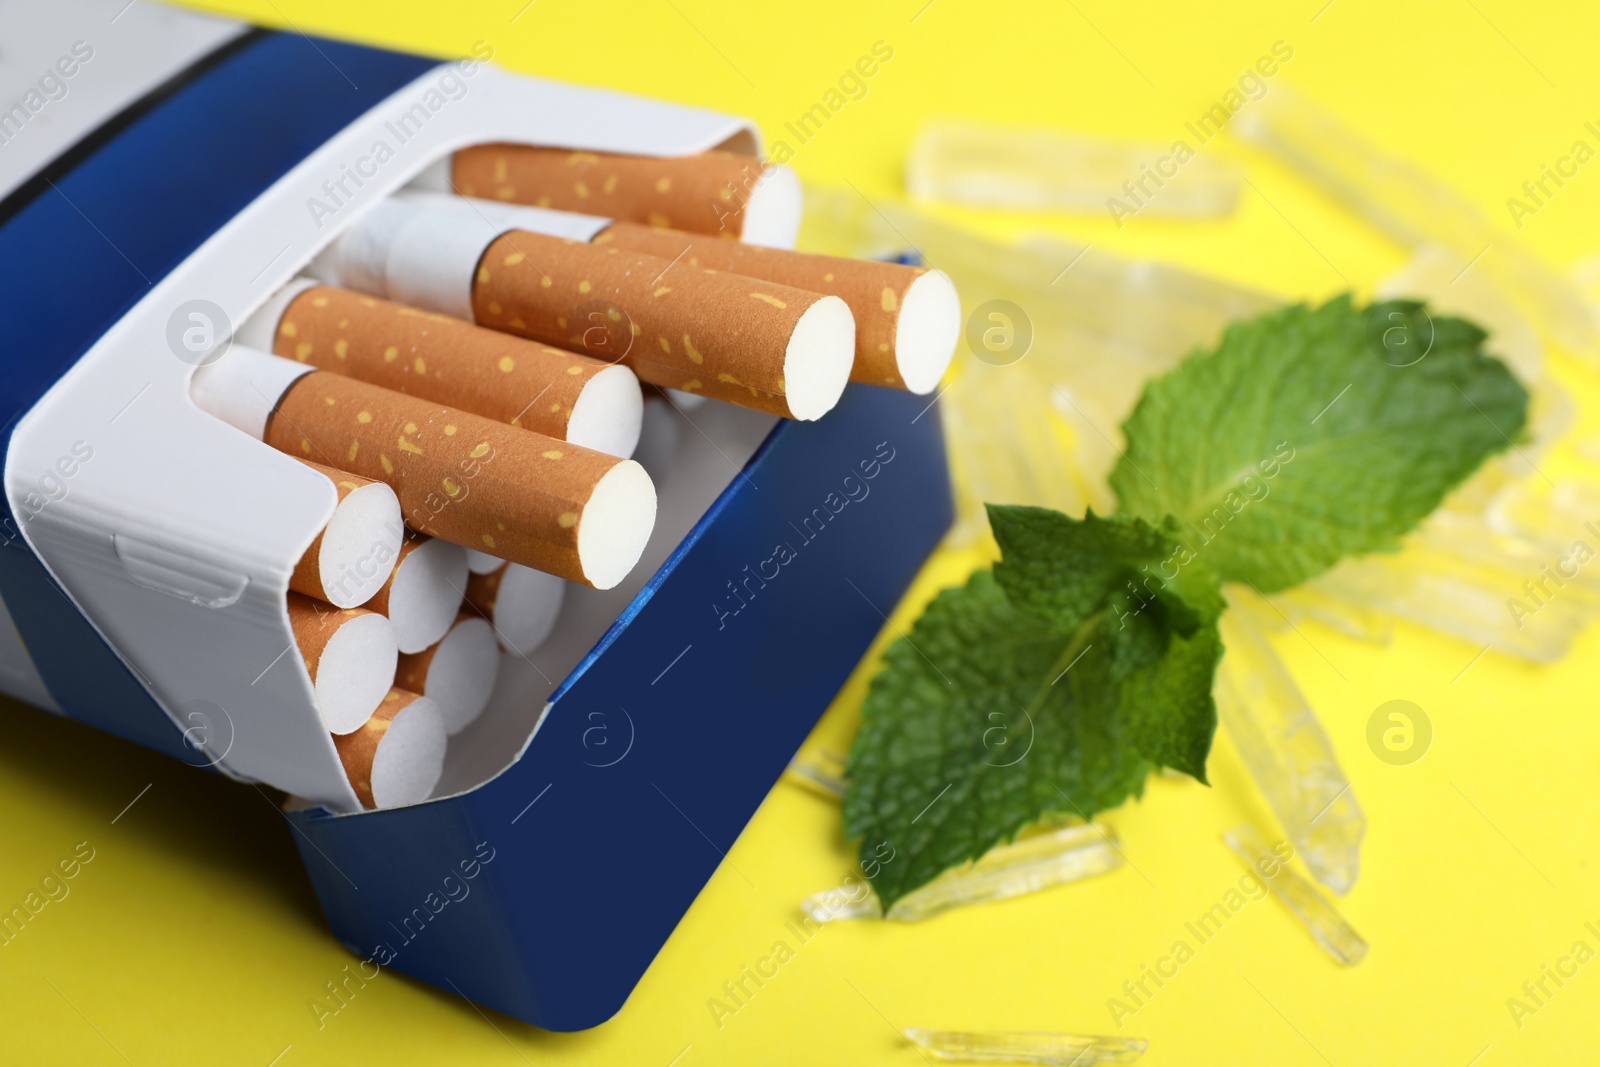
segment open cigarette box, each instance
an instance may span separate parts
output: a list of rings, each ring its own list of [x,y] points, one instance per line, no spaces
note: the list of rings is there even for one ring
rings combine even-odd
[[[298,846],[334,933],[361,959],[361,974],[390,966],[550,1030],[589,1028],[617,1012],[947,527],[952,515],[937,409],[926,398],[859,384],[820,422],[798,423],[719,403],[696,408],[671,466],[654,472],[661,503],[655,532],[631,578],[607,592],[573,587],[552,639],[526,658],[507,656],[489,709],[451,743],[436,798],[415,806],[363,812],[351,794],[294,648],[283,602],[291,570],[335,508],[327,479],[194,407],[183,330],[237,327],[363,213],[459,147],[496,141],[670,157],[715,148],[758,153],[752,125],[721,114],[508,74],[488,64],[489,52],[451,63],[244,27],[139,4],[109,25],[98,5],[40,8],[26,34],[38,71],[0,124],[0,254],[11,267],[0,305],[10,327],[0,361],[5,493],[0,568],[0,690],[193,764],[318,800],[288,813]],[[7,53],[12,74],[34,59]]]

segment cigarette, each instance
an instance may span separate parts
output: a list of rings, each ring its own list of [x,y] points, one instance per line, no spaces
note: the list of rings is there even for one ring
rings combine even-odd
[[[615,587],[637,562],[655,522],[655,488],[640,464],[234,344],[225,357],[197,371],[190,391],[196,405],[287,454],[328,462],[389,485],[399,498],[405,523],[414,530],[601,589]]]
[[[749,242],[782,246],[791,245],[799,228],[803,195],[794,171],[734,153],[713,150],[686,157],[660,158],[505,144],[489,144],[459,150],[451,160],[451,186],[462,195],[601,216]]]
[[[407,204],[444,211],[502,228],[587,239],[594,245],[671,260],[678,266],[732,273],[841,298],[852,310],[856,331],[852,380],[925,394],[936,388],[954,354],[961,332],[960,299],[952,281],[941,271],[898,264],[798,252],[609,219],[589,219],[566,212],[517,207],[437,194],[405,193],[400,198]]]
[[[429,798],[441,777],[448,740],[444,717],[435,702],[427,697],[391,687],[368,722],[356,731],[333,739],[348,778],[362,804],[368,808],[389,808],[418,803]]]
[[[442,639],[421,652],[399,657],[394,684],[401,689],[426,696],[439,707],[448,734],[454,736],[479,717],[493,693],[500,665],[500,652],[492,627],[485,619],[469,612],[461,612]]]
[[[587,317],[577,311],[587,299],[613,304],[637,332],[623,357],[641,379],[803,420],[817,419],[836,404],[849,377],[854,351],[854,324],[848,307],[838,298],[730,274],[687,268],[660,257],[601,248],[591,244],[514,230],[491,244],[480,263],[473,292],[476,320],[496,329],[576,347],[583,345]]]
[[[961,330],[960,300],[952,281],[941,271],[879,261],[858,260],[765,247],[618,221],[593,238],[594,245],[679,260],[680,265],[732,273],[841,297],[854,315],[856,331],[852,380],[925,394],[936,388],[954,354]]]
[[[359,608],[340,609],[291,591],[287,597],[287,610],[295,642],[312,680],[318,710],[328,731],[338,736],[354,732],[369,720],[392,684],[398,653],[392,626],[382,614]]]
[[[842,299],[776,283],[683,266],[666,259],[587,243],[596,220],[567,215],[577,239],[498,226],[492,214],[393,198],[367,214],[316,259],[311,271],[324,281],[477,322],[494,329],[578,351],[602,352],[622,361],[643,381],[710,396],[795,419],[817,419],[836,404],[850,376],[855,349],[853,316]]]
[[[546,640],[553,631],[564,600],[566,583],[548,574],[512,563],[508,563],[490,574],[474,575],[468,582],[466,599],[490,624],[502,647],[519,656],[527,656]]]
[[[445,636],[459,612],[469,574],[465,549],[447,541],[421,535],[412,535],[405,540],[390,576],[366,607],[387,617],[392,624],[399,653],[410,655],[422,652]]]
[[[355,608],[375,596],[392,570],[400,549],[404,531],[398,499],[388,485],[306,460],[306,464],[333,482],[339,498],[333,515],[297,563],[289,581],[289,589],[340,608]]]
[[[280,292],[240,330],[238,339],[244,344],[380,386],[625,458],[630,455],[638,437],[641,401],[637,379],[628,368],[475,325],[469,322],[301,278]]]

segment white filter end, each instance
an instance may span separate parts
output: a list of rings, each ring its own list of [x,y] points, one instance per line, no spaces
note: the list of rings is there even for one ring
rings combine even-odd
[[[414,550],[402,560],[390,591],[388,616],[394,627],[399,650],[407,654],[421,652],[439,640],[448,632],[458,613],[463,599],[468,572],[465,550],[460,546],[435,538]]]
[[[953,358],[961,331],[960,299],[955,287],[947,275],[938,270],[930,270],[914,279],[903,297],[895,335],[895,356],[898,370],[909,392],[925,395],[936,387]]]
[[[394,716],[379,743],[372,763],[371,790],[375,807],[381,809],[420,803],[430,797],[442,774],[448,737],[443,716],[438,706],[427,697],[418,697]]]
[[[466,548],[469,572],[476,575],[484,575],[492,573],[505,564],[506,560],[475,549]]]
[[[577,543],[580,566],[586,581],[599,590],[611,589],[623,580],[638,561],[654,527],[657,501],[654,485],[642,466],[631,460],[623,460],[602,475],[584,508],[579,522]]]
[[[562,607],[568,582],[562,579],[518,564],[510,564],[500,582],[495,601],[494,628],[509,651],[521,656],[528,656],[551,635]]]
[[[375,482],[350,491],[339,505],[323,532],[317,563],[322,582],[325,600],[339,608],[352,608],[365,603],[378,593],[386,580],[401,547],[404,529],[399,501],[392,489],[384,483]]]
[[[826,296],[812,304],[801,316],[789,341],[785,356],[784,375],[787,402],[794,419],[816,420],[836,405],[848,383],[854,361],[855,339],[855,322],[849,307],[838,297]]]
[[[461,619],[440,642],[428,667],[425,695],[439,706],[448,734],[454,735],[476,720],[485,708],[495,687],[500,663],[500,652],[493,628],[484,618],[474,616]]]
[[[335,734],[348,734],[364,726],[392,687],[398,655],[394,632],[387,618],[373,613],[361,613],[350,617],[328,640],[317,663],[315,690],[317,704],[327,730]]]
[[[642,393],[637,378],[628,367],[614,365],[598,372],[587,383],[574,403],[567,429],[567,441],[622,458],[629,458],[637,446],[640,434],[643,405]]]
[[[769,165],[753,187],[744,209],[744,221],[740,239],[746,243],[789,249],[793,248],[799,232],[803,207],[803,190],[797,174],[785,165]]]

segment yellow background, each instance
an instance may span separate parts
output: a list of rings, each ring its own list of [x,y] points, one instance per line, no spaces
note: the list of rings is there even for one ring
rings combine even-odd
[[[776,787],[729,857],[754,885],[723,865],[618,1018],[586,1034],[546,1034],[399,975],[385,973],[319,1031],[306,1002],[351,959],[328,933],[281,818],[260,794],[61,720],[9,706],[0,718],[0,901],[16,899],[84,839],[97,856],[0,958],[0,1058],[9,1063],[337,1063],[918,1063],[896,1027],[1109,1031],[1108,1000],[1238,881],[1241,869],[1218,836],[1244,818],[1273,828],[1225,736],[1211,759],[1214,787],[1155,777],[1145,799],[1111,815],[1133,865],[1083,884],[913,925],[837,924],[802,946],[746,1007],[717,1027],[706,1001],[781,938],[801,896],[840,882],[854,859],[840,839],[838,806],[786,780]],[[1275,81],[1301,87],[1372,138],[1448,180],[1504,225],[1505,200],[1600,118],[1599,15],[1588,5],[1467,0],[1418,5],[1356,0],[1271,5],[1035,3],[815,0],[787,5],[716,0],[550,0],[447,3],[238,2],[207,5],[268,24],[446,55],[487,40],[509,68],[752,115],[774,137],[880,39],[896,56],[794,161],[806,180],[898,195],[905,148],[923,116],[953,114],[1168,141],[1278,39],[1296,50]],[[1360,883],[1340,907],[1373,948],[1357,969],[1334,966],[1275,901],[1248,905],[1124,1029],[1149,1040],[1148,1064],[1497,1064],[1594,1062],[1600,963],[1590,963],[1518,1031],[1505,1005],[1521,986],[1600,923],[1600,873],[1591,861],[1597,817],[1594,632],[1559,666],[1541,669],[1491,653],[1452,685],[1476,648],[1402,625],[1388,648],[1359,645],[1321,628],[1278,642],[1297,679],[1319,708],[1370,820]],[[1227,222],[1187,224],[1137,217],[1120,233],[1105,219],[963,217],[1002,234],[1044,226],[1126,253],[1163,257],[1296,298],[1369,286],[1404,257],[1275,164],[1249,156],[1255,192]],[[1525,226],[1524,239],[1560,268],[1600,246],[1600,163],[1593,163]],[[1433,750],[1408,768],[1381,764],[1363,742],[1367,715],[1393,697],[1418,702],[1434,720]],[[904,626],[938,586],[958,581],[971,561],[946,555],[932,564],[895,619]],[[849,741],[866,669],[843,692],[817,734],[838,748]],[[1600,393],[1593,371],[1562,365],[1561,378],[1593,409]],[[586,921],[580,872],[551,872],[573,880],[573,921]],[[1554,476],[1577,469],[1570,442],[1544,468]],[[152,787],[114,826],[110,820],[149,782]],[[1573,438],[1596,432],[1587,414]]]

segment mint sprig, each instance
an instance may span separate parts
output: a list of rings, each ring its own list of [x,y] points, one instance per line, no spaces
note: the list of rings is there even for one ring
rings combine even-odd
[[[1225,581],[1249,581],[1264,593],[1293,587],[1350,556],[1391,549],[1489,456],[1508,447],[1524,431],[1528,393],[1500,361],[1483,350],[1485,331],[1462,319],[1431,315],[1416,301],[1388,301],[1357,309],[1345,295],[1318,308],[1288,307],[1230,327],[1214,351],[1194,353],[1170,373],[1149,382],[1124,426],[1127,448],[1109,478],[1123,511],[1156,521],[1176,516],[1187,543]]]
[[[935,598],[908,635],[889,647],[862,708],[862,726],[846,766],[845,833],[868,842],[890,841],[904,861],[878,867],[872,883],[884,908],[951,867],[973,860],[1037,820],[1058,814],[1088,818],[1139,794],[1152,767],[1169,766],[1203,780],[1217,719],[1211,690],[1221,653],[1222,581],[1248,581],[1264,592],[1289,588],[1352,555],[1391,548],[1485,460],[1523,434],[1528,395],[1501,362],[1483,350],[1484,332],[1464,319],[1430,317],[1421,303],[1394,300],[1359,309],[1342,296],[1318,308],[1290,307],[1230,327],[1215,350],[1195,352],[1169,374],[1151,381],[1125,424],[1126,452],[1110,477],[1124,513],[1076,519],[1048,509],[991,505],[987,511],[1003,560]]]

